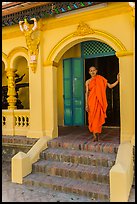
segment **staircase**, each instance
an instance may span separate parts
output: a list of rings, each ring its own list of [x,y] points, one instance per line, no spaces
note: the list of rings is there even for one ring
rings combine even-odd
[[[87,137],[77,136],[72,135],[71,137],[64,136],[56,138],[48,142],[48,148],[41,152],[40,159],[39,161],[33,164],[32,173],[23,179],[23,183],[27,185],[47,187],[60,191],[67,193],[75,193],[83,196],[87,196],[93,200],[100,201],[109,201],[109,171],[113,165],[114,165],[119,144],[118,143],[102,142],[91,142],[91,136]]]

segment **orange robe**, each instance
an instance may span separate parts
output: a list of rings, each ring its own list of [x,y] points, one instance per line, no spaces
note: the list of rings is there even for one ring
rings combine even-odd
[[[89,128],[90,132],[99,133],[101,133],[102,129],[102,126],[105,122],[106,115],[107,105],[108,105],[107,103],[106,94],[107,80],[103,77],[99,75],[96,75],[89,83],[88,104],[89,110],[88,114],[88,118]]]

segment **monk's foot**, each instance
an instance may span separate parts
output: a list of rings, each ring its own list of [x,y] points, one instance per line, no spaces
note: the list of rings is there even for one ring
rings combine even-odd
[[[99,136],[97,134],[96,137],[97,141],[99,141]]]
[[[100,138],[98,133],[96,136],[98,143],[100,140]]]
[[[96,133],[93,133],[93,137],[91,141],[93,142],[97,141],[97,137]]]
[[[91,141],[93,142],[97,141],[97,138],[92,138]]]
[[[93,137],[91,141],[93,142],[98,141],[99,142],[100,141],[99,134],[100,133],[93,133]]]
[[[97,139],[97,136],[95,134],[94,137],[90,140],[93,142],[99,141]]]

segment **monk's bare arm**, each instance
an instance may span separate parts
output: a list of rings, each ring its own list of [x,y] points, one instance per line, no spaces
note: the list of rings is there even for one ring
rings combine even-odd
[[[118,80],[112,84],[108,83],[107,84],[108,87],[112,89],[113,88],[118,84]]]
[[[87,80],[85,84],[86,87],[84,88],[86,89],[85,96],[85,108],[88,113],[88,86],[89,80]]]
[[[113,83],[112,84],[108,83],[107,84],[108,87],[112,89],[113,88],[119,83],[120,78],[119,73],[117,76],[117,80]]]

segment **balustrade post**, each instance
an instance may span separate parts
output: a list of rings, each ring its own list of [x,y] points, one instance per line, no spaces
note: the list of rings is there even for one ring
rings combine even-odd
[[[14,110],[2,110],[2,115],[4,115],[5,119],[5,124],[2,128],[2,135],[7,135],[14,136],[15,134],[15,123]]]

